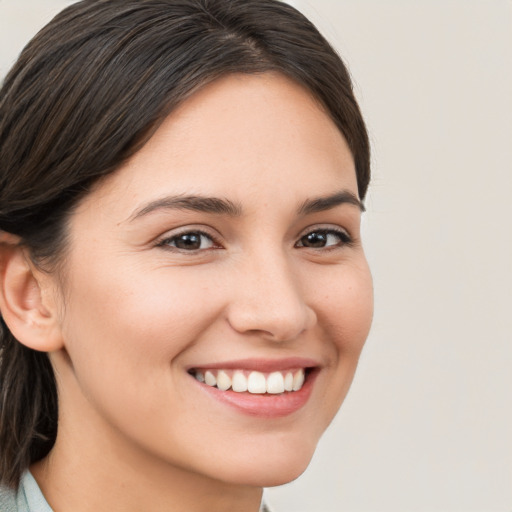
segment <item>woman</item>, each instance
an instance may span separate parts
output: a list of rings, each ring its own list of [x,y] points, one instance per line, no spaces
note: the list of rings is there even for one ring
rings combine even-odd
[[[369,149],[366,131],[344,64],[315,28],[291,6],[272,0],[84,0],[64,10],[29,43],[5,81],[0,95],[0,308],[2,315],[0,442],[3,510],[57,511],[259,510],[262,488],[292,481],[304,471],[319,439],[346,395],[371,323],[373,286],[360,240],[359,223],[369,179]]]

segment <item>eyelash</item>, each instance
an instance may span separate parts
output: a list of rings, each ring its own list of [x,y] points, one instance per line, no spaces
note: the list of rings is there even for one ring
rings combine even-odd
[[[163,239],[157,242],[156,246],[169,250],[177,250],[181,252],[195,253],[216,248],[221,248],[221,244],[209,233],[199,229],[191,229]],[[334,235],[339,239],[339,243],[320,247],[313,247],[312,249],[328,251],[338,249],[345,246],[353,246],[353,239],[347,232],[341,229],[329,228],[317,228],[311,230],[300,236],[294,247],[299,248],[312,248],[303,245],[305,239],[309,236],[314,235],[326,237],[326,242],[328,241],[328,237]],[[206,238],[211,242],[211,246],[206,248],[195,248],[191,249],[181,248],[174,245],[180,237],[193,236],[199,235],[199,238]]]
[[[173,249],[184,252],[196,253],[203,250],[208,250],[214,248],[220,247],[220,245],[216,239],[211,234],[199,229],[191,229],[174,235],[170,237],[167,237],[161,240],[157,243],[157,247],[159,247],[170,250],[174,250]],[[179,238],[189,235],[198,235],[202,238],[207,238],[211,242],[212,246],[207,248],[201,249],[185,249],[181,248],[171,245],[171,241],[175,243]]]
[[[298,241],[295,245],[295,247],[306,247],[303,245],[299,245],[305,238],[314,234],[323,236],[328,237],[331,235],[335,235],[339,240],[337,244],[325,246],[317,248],[319,250],[333,250],[341,248],[345,246],[352,246],[354,242],[352,238],[345,230],[333,228],[315,228],[305,233],[305,234],[300,237]]]

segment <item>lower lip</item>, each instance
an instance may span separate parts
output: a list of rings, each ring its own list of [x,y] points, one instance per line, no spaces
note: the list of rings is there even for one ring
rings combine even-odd
[[[248,415],[266,418],[275,418],[287,416],[301,409],[307,402],[311,394],[312,388],[318,372],[312,370],[307,376],[303,386],[300,390],[281,394],[252,394],[248,392],[241,393],[230,390],[226,391],[222,391],[214,387],[201,383],[192,377],[196,383],[203,390],[215,399],[232,407],[243,413]]]

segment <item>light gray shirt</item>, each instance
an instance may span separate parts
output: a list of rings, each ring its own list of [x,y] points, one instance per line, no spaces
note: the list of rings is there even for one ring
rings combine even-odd
[[[24,474],[17,492],[10,489],[0,488],[0,512],[52,512],[52,510],[46,501],[37,483],[29,471]]]

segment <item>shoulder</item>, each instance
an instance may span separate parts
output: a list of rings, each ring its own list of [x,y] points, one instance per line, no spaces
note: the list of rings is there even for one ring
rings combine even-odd
[[[0,487],[0,512],[18,512],[16,494],[15,490],[1,486]]]

